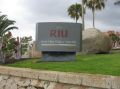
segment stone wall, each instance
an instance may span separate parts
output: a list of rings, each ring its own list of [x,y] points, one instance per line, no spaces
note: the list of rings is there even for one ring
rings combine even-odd
[[[16,68],[6,67],[0,66],[0,89],[120,89],[120,77],[115,76],[99,75],[88,74],[76,73],[66,73],[62,72],[48,71],[35,70],[22,68]]]

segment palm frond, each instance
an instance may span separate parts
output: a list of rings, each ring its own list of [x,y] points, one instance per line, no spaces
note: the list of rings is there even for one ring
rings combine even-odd
[[[82,16],[82,8],[81,4],[76,4],[78,3],[71,5],[68,9],[68,15],[72,18],[78,20],[80,16],[81,18]]]
[[[105,8],[105,1],[107,0],[89,0],[86,4],[89,9],[93,9],[100,10],[104,8]]]
[[[113,4],[117,5],[120,5],[120,0],[118,1],[117,1]]]
[[[2,35],[9,31],[14,29],[18,29],[18,27],[12,26],[13,27],[9,27],[0,33],[2,34]]]
[[[15,21],[10,20],[6,19],[5,21],[4,19],[1,23],[0,28],[0,32],[3,31],[5,31],[3,30],[9,27],[9,26],[14,25]]]
[[[2,35],[4,34],[8,31],[14,29],[18,29],[18,28],[14,26],[15,22],[14,20],[9,20],[7,17],[7,15],[0,15],[0,36],[4,36]]]

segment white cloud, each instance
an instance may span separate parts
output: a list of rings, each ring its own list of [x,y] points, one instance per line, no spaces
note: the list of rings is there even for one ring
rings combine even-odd
[[[4,14],[7,14],[9,18],[15,20],[16,22],[16,26],[20,27],[19,28],[19,30],[16,30],[12,31],[14,36],[28,36],[32,35],[34,40],[35,38],[35,24],[38,22],[74,22],[74,20],[70,18],[67,14],[67,8],[72,4],[77,2],[78,3],[82,1],[80,0],[1,0],[0,3],[1,12]],[[120,7],[116,6],[113,4],[114,0],[108,0],[106,7],[104,10],[96,12],[96,18],[95,23],[97,28],[102,29],[102,31],[108,30],[111,29],[115,29],[119,30],[120,28],[120,11]],[[86,24],[86,28],[91,27],[92,27],[92,14],[90,10],[87,10],[87,12],[85,20]],[[78,21],[81,22],[81,20]]]

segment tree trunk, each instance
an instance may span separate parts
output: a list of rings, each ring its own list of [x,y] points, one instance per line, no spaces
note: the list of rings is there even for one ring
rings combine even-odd
[[[77,22],[77,17],[76,19],[76,24]]]
[[[4,54],[2,50],[3,39],[4,38],[0,37],[0,63],[5,63],[5,59]]]
[[[1,63],[3,58],[2,57],[2,46],[3,40],[2,42],[2,37],[0,37],[0,61]]]
[[[93,7],[92,11],[93,15],[93,28],[95,28],[95,9]]]
[[[84,30],[84,0],[82,0],[82,30]]]

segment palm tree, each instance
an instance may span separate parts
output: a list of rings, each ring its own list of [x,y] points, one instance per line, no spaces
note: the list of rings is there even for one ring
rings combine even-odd
[[[0,37],[4,36],[4,34],[10,30],[15,29],[19,29],[15,26],[13,26],[15,23],[15,21],[7,19],[7,16],[5,15],[1,15],[0,18]]]
[[[15,21],[11,20],[8,19],[6,15],[0,15],[0,61],[4,62],[4,59],[2,50],[3,40],[4,42],[4,37],[5,33],[13,29],[18,29],[15,25],[14,27]]]
[[[105,8],[105,1],[107,0],[87,0],[87,7],[92,10],[93,16],[93,26],[95,29],[95,11],[97,10],[101,10]]]
[[[76,4],[78,3],[71,5],[68,9],[68,14],[71,18],[75,19],[76,23],[77,23],[77,22],[80,16],[81,18],[82,16],[82,8],[81,4]]]
[[[85,28],[85,23],[84,18],[86,6],[87,0],[81,0],[82,2],[82,30],[86,29]]]

